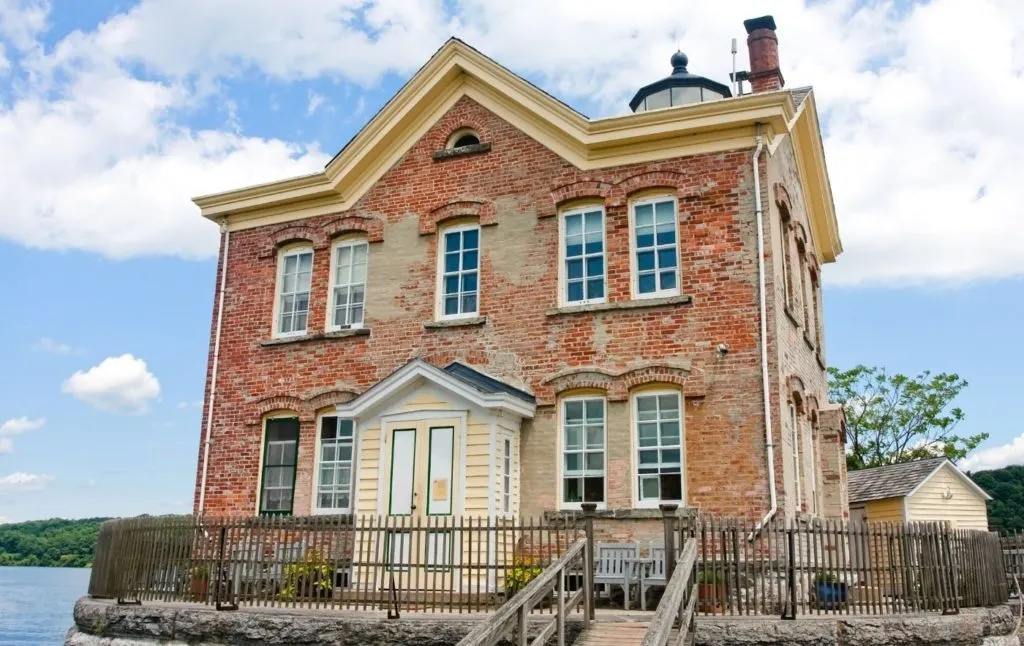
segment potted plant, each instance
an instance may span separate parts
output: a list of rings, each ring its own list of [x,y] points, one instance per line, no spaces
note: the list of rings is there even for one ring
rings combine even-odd
[[[726,591],[723,573],[713,570],[701,570],[697,575],[698,591],[698,604],[700,612],[705,613],[717,614],[723,610],[726,597]]]
[[[522,589],[541,574],[543,570],[540,565],[529,559],[518,556],[513,559],[512,567],[506,572],[505,579],[505,590],[506,600],[510,599]]]
[[[818,572],[813,579],[813,595],[812,602],[816,602],[817,606],[822,609],[837,609],[847,602],[847,590],[846,583],[838,580],[837,575],[831,572]]]
[[[278,595],[279,600],[285,601],[322,599],[330,595],[333,590],[333,579],[331,567],[322,554],[318,550],[310,549],[301,561],[289,564],[284,567],[281,585]]]
[[[189,571],[189,590],[190,596],[193,600],[198,601],[205,602],[208,594],[209,578],[209,569],[207,565],[200,563],[191,567]]]

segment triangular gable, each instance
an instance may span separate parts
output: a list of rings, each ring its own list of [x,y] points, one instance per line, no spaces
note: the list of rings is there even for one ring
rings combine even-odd
[[[463,96],[468,96],[582,170],[753,146],[758,129],[770,141],[792,132],[798,149],[807,148],[804,165],[819,164],[821,168],[804,170],[806,177],[827,191],[824,157],[812,101],[804,100],[798,112],[789,91],[758,93],[712,102],[591,120],[457,39],[451,39],[421,68],[320,173],[196,198],[204,216],[217,221],[226,219],[230,230],[248,228],[286,217],[301,218],[348,209]],[[820,256],[827,263],[840,251],[833,213],[830,195],[812,201],[812,216],[823,220],[814,225],[818,239],[826,242]],[[815,120],[801,128],[794,127],[810,119]]]
[[[424,383],[430,383],[467,401],[480,408],[505,412],[525,418],[533,418],[536,408],[535,404],[507,392],[486,392],[473,386],[457,376],[436,367],[420,359],[414,359],[395,371],[353,400],[336,406],[336,410],[340,415],[357,418],[388,404],[390,400],[404,392],[407,388]]]
[[[985,501],[992,500],[992,497],[979,486],[968,476],[961,471],[951,462],[948,459],[941,463],[905,497],[909,498],[916,494],[932,477],[942,469],[948,468],[971,490]]]

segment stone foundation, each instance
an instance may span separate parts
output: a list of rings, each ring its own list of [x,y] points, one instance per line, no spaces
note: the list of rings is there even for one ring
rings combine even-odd
[[[430,614],[405,613],[400,620],[387,620],[386,613],[266,608],[245,608],[235,611],[218,612],[212,608],[185,604],[148,602],[141,606],[118,606],[113,601],[84,598],[77,601],[74,612],[75,625],[68,633],[65,646],[191,646],[281,644],[360,646],[369,645],[452,646],[488,615]],[[1008,606],[965,610],[959,615],[943,616],[935,614],[886,617],[803,617],[794,621],[755,617],[699,617],[696,634],[697,646],[763,646],[768,644],[870,646],[925,645],[962,646],[1019,646],[1018,638],[1009,636],[1015,628],[1015,615]],[[582,618],[577,614],[567,620],[567,638],[571,644],[582,629]],[[604,610],[597,620],[645,621],[649,615],[629,613],[620,618]],[[532,617],[531,633],[549,620],[549,615]]]

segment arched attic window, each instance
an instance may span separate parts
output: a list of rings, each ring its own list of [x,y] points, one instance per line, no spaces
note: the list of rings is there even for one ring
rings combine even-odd
[[[481,144],[479,136],[476,131],[470,128],[460,128],[453,133],[450,137],[446,149],[450,150],[470,146]]]

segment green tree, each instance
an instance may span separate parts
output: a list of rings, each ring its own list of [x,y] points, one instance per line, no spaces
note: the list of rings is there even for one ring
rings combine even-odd
[[[100,525],[106,518],[91,518],[76,520],[54,519],[0,525],[0,565],[40,565],[60,567],[84,567],[91,564]]]
[[[965,415],[961,408],[952,406],[952,401],[969,384],[957,374],[923,372],[915,377],[889,373],[883,368],[859,365],[849,370],[829,369],[829,388],[831,401],[842,404],[846,413],[847,447],[847,467],[853,470],[943,456],[955,461],[961,459],[988,437],[986,433],[968,436],[957,435],[954,431]]]
[[[993,498],[988,504],[989,529],[1000,531],[1014,530],[1019,531],[1024,530],[1024,466],[1014,465],[995,470],[981,471],[968,474],[976,483],[990,494]]]

